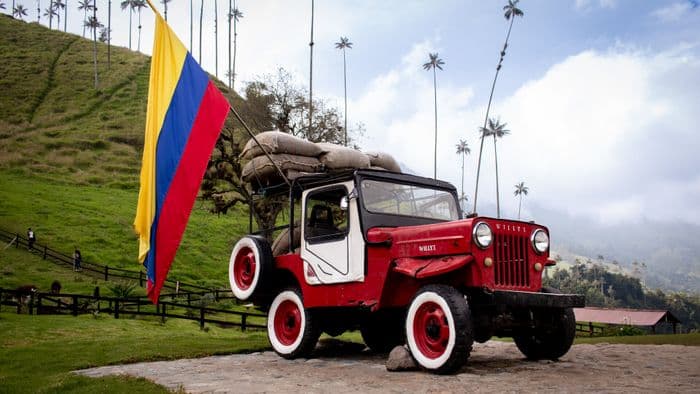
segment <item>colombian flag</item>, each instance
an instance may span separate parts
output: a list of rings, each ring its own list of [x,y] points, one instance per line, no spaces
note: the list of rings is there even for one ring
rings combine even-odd
[[[146,267],[148,282],[148,297],[156,304],[159,294],[178,248],[210,157],[231,106],[186,49],[161,16],[156,13],[156,25],[151,67],[139,196],[134,226],[139,238],[139,261]]]

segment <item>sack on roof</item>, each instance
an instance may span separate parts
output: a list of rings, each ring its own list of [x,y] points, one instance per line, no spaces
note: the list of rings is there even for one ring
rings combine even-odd
[[[327,143],[317,143],[316,145],[320,147],[323,152],[319,158],[322,163],[330,170],[336,170],[350,168],[370,168],[370,161],[368,156],[359,151],[335,144]]]
[[[271,180],[278,180],[280,176],[276,168],[266,155],[262,155],[254,158],[246,164],[242,170],[241,176],[244,182],[258,181],[255,183],[275,183]],[[310,173],[314,173],[323,171],[323,165],[317,158],[287,154],[271,154],[270,156],[281,170],[287,175],[289,171],[294,171]]]
[[[364,152],[369,157],[370,161],[370,165],[373,167],[380,167],[389,171],[401,173],[401,168],[397,161],[390,155],[384,152],[375,151],[377,152]]]
[[[294,136],[290,134],[278,131],[266,131],[256,135],[257,140],[265,149],[269,154],[288,154],[300,156],[317,157],[322,153],[320,147],[313,143],[303,139]],[[265,156],[262,150],[252,137],[246,144],[240,156],[246,159],[252,159],[258,156]]]

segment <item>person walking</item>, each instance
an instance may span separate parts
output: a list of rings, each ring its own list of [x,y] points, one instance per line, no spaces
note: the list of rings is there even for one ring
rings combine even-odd
[[[73,259],[73,265],[74,271],[82,271],[81,262],[82,264],[82,258],[80,250],[76,247],[74,252]]]
[[[34,231],[31,229],[33,228],[28,228],[27,234],[28,246],[28,250],[32,250],[35,242],[36,241],[36,237]]]

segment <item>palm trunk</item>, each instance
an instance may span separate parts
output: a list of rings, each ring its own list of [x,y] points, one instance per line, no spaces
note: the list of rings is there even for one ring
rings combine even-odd
[[[37,0],[37,23],[40,23],[41,9],[41,1],[39,0]]]
[[[311,133],[312,127],[313,105],[313,51],[313,44],[314,46],[313,38],[314,16],[314,0],[311,0],[311,19],[310,42],[309,44],[310,48],[310,75],[309,106],[309,127],[308,132]]]
[[[434,179],[437,179],[436,174],[437,152],[437,107],[436,84],[436,68],[437,67],[433,66],[434,76],[434,117],[435,121],[434,144]]]
[[[201,0],[200,14],[199,29],[199,54],[198,61],[201,66],[202,50],[202,33],[204,2],[204,0]]]
[[[49,29],[52,29],[53,11],[52,13],[53,7],[53,0],[50,1],[49,12]],[[13,8],[14,6],[14,0],[13,1]]]
[[[347,116],[347,93],[346,70],[346,54],[345,47],[343,47],[343,53],[344,75],[344,146],[348,147],[347,146],[348,142]]]
[[[107,51],[107,55],[108,69],[112,68],[111,67],[111,4],[112,0],[108,0],[108,28],[107,42],[108,46]]]
[[[488,103],[484,123],[483,128],[486,128],[490,110],[494,93],[495,87],[500,70],[503,59],[503,54],[499,60],[494,79],[492,85]],[[483,145],[484,139],[482,135],[479,153],[478,163],[477,168],[477,172],[474,199],[473,212],[476,212],[477,208],[478,193],[479,185],[480,173],[481,161],[483,149]],[[511,16],[511,21],[507,35],[504,45],[503,52],[505,52],[515,17]]]
[[[141,9],[139,6],[138,13],[138,34],[137,51],[140,52],[141,30],[142,29],[141,18]]]
[[[130,7],[129,12],[129,50],[133,49],[132,48],[132,26],[133,12],[133,8]]]
[[[519,199],[518,216],[518,220],[520,220],[521,216],[521,209],[522,197],[522,193],[520,193],[519,195]]]
[[[497,205],[497,218],[501,219],[500,218],[500,203],[499,186],[498,165],[497,151],[496,140],[496,135],[495,132],[493,136],[494,142],[495,166],[496,183]]]
[[[464,197],[464,167],[465,157],[465,153],[463,150],[462,154],[462,158],[461,175],[461,196],[459,197]]]
[[[67,32],[67,18],[68,4],[68,0],[66,0],[64,10],[64,32]]]
[[[218,1],[214,0],[214,5],[215,11],[214,20],[215,42],[215,75],[218,80]]]
[[[227,15],[228,19],[228,60],[227,64],[228,76],[228,85],[232,90],[232,82],[231,59],[232,49],[231,45],[232,38],[231,34],[232,30],[232,20],[233,16],[232,15],[233,11],[232,6],[232,0],[229,0],[229,11]]]
[[[87,21],[87,8],[88,7],[84,8],[84,22],[86,21]],[[85,37],[85,32],[86,28],[85,23],[83,25],[83,31],[82,35],[84,39]]]
[[[97,24],[93,28],[93,52],[94,74],[94,79],[95,89],[98,89],[99,84],[98,83],[98,79],[97,56]],[[95,3],[95,7],[93,7],[93,17],[95,21],[97,21],[96,14],[97,9]]]
[[[168,20],[168,9],[167,2],[162,3],[164,4],[164,16],[166,23]]]
[[[193,50],[193,0],[190,0],[190,43],[189,50],[191,54]]]
[[[236,66],[237,52],[237,21],[234,15],[233,22],[233,29],[234,33],[233,44],[233,61],[232,65],[231,84],[231,89],[235,91]],[[236,8],[235,1],[234,2],[234,12]]]

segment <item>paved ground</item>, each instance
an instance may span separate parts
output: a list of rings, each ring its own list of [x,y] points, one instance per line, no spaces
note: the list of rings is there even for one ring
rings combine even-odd
[[[75,372],[83,375],[96,377],[114,374],[126,374],[146,378],[172,389],[182,389],[192,393],[215,392],[283,392],[287,393],[304,392],[361,393],[390,392],[521,392],[643,392],[700,393],[700,347],[692,347],[665,345],[577,345],[558,362],[545,361],[535,362],[526,361],[512,343],[491,341],[484,344],[476,344],[469,362],[459,373],[451,376],[438,376],[422,372],[387,372],[384,364],[386,356],[373,355],[363,351],[359,345],[334,342],[328,342],[319,346],[314,359],[287,361],[270,352],[241,355],[220,356],[164,362],[153,362],[95,368]]]

